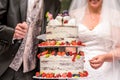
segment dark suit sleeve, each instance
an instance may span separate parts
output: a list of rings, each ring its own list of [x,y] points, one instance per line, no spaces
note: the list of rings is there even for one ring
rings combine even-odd
[[[7,14],[6,16],[7,12],[7,6],[8,8],[7,4],[8,6],[8,0],[0,0],[0,41],[2,41],[6,43],[12,43],[13,33],[14,35],[14,29],[8,26],[7,25],[7,20],[6,22],[7,18]]]

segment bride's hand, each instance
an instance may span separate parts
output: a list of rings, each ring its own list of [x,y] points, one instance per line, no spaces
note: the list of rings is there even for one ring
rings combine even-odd
[[[95,57],[94,57],[90,60],[89,61],[92,68],[97,69],[101,67],[105,60],[105,56],[103,55],[99,55]]]

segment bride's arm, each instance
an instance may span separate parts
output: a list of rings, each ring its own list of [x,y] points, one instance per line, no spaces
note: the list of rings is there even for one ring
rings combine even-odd
[[[120,47],[115,48],[114,50],[112,50],[108,53],[100,55],[94,57],[89,61],[92,68],[97,69],[102,66],[103,63],[106,62],[112,62],[114,60],[120,60]]]

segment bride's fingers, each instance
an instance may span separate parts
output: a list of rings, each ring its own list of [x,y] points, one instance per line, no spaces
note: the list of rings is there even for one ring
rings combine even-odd
[[[98,59],[97,57],[94,57],[88,61],[91,61],[89,62],[94,61]]]
[[[97,64],[102,63],[98,60],[97,59],[89,61],[91,65],[92,64]]]
[[[90,64],[92,68],[97,69],[102,66],[100,65],[102,64]]]

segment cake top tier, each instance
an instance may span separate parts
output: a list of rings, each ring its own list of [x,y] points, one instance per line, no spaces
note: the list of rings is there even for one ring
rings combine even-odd
[[[62,14],[58,14],[58,16],[54,19],[52,15],[51,13],[50,15],[49,11],[46,15],[46,16],[48,19],[48,26],[61,26],[59,25],[64,26],[76,26],[76,22],[75,19],[70,17],[67,11],[63,11],[63,13]]]

